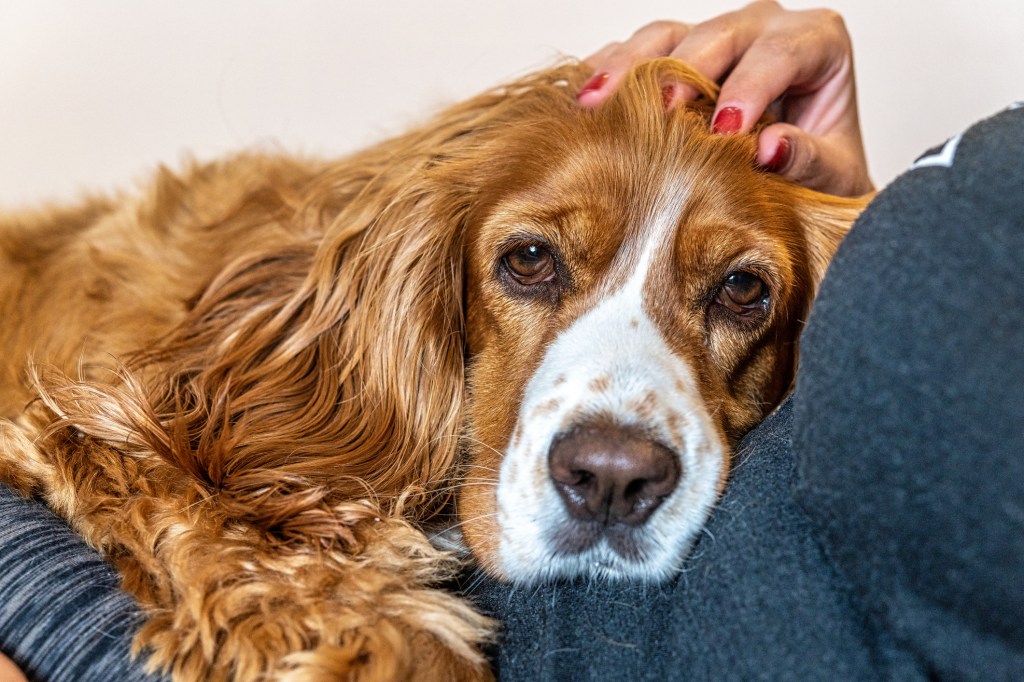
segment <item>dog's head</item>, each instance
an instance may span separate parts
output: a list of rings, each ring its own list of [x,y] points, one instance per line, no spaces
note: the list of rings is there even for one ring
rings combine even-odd
[[[826,263],[862,204],[808,192],[754,167],[755,136],[720,136],[708,132],[714,86],[678,62],[663,60],[636,69],[612,99],[593,112],[577,108],[572,101],[575,83],[553,83],[491,147],[475,204],[465,222],[465,329],[468,364],[464,482],[457,501],[464,538],[488,571],[519,581],[584,574],[659,580],[674,571],[705,520],[727,476],[731,446],[783,398],[792,381],[797,337]],[[698,86],[705,100],[688,108],[664,110],[662,94],[666,85],[682,81]]]

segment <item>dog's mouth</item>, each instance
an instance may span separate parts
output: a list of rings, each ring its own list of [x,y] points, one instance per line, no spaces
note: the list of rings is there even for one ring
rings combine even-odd
[[[613,555],[630,564],[643,564],[647,558],[647,542],[643,529],[622,523],[606,524],[596,521],[573,521],[564,525],[552,533],[549,539],[550,544],[555,554],[568,557],[579,556],[589,553],[600,553],[599,545],[603,543]]]

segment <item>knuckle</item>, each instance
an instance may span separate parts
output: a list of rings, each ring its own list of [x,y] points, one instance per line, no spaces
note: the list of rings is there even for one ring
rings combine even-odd
[[[667,40],[672,39],[682,31],[684,30],[684,25],[677,22],[666,20],[655,20],[642,27],[633,34],[637,37],[642,36],[657,39]]]
[[[583,60],[587,64],[593,68],[597,68],[613,60],[616,53],[621,46],[620,42],[612,42],[605,45],[600,49]]]
[[[807,18],[815,24],[821,26],[830,31],[836,34],[847,35],[848,32],[846,27],[845,20],[839,12],[830,8],[820,8],[805,11]]]
[[[734,25],[736,12],[730,12],[713,17],[698,24],[693,28],[693,32],[706,33],[717,33],[728,30]]]
[[[712,18],[697,25],[691,30],[691,34],[702,41],[717,42],[731,46],[736,42],[739,30],[738,23],[732,13]]]
[[[802,47],[800,36],[786,33],[777,33],[764,36],[760,41],[760,48],[778,58],[789,60],[794,60],[800,55]]]
[[[820,155],[814,144],[803,144],[794,157],[787,174],[790,178],[800,182],[806,182],[814,178],[820,174]]]
[[[623,44],[621,41],[614,41],[607,44],[599,50],[597,54],[606,57],[613,55],[623,48]]]

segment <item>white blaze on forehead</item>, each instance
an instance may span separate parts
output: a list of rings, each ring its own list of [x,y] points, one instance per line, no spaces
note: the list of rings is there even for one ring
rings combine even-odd
[[[644,288],[653,266],[673,244],[686,196],[681,187],[666,185],[654,211],[634,244],[625,244],[612,269],[629,272],[624,285],[606,295],[554,340],[525,390],[514,437],[505,450],[497,491],[501,558],[507,574],[514,579],[528,581],[552,575],[573,575],[587,572],[652,579],[668,576],[678,565],[715,499],[723,460],[723,446],[702,402],[691,368],[673,352],[644,309]],[[631,562],[615,554],[603,541],[578,556],[556,555],[551,539],[570,518],[548,474],[548,450],[556,436],[595,416],[619,425],[638,428],[677,454],[682,475],[678,486],[639,531],[645,562]]]

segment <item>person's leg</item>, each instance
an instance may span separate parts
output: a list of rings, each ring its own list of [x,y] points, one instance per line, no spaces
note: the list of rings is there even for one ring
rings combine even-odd
[[[162,678],[146,675],[141,661],[133,661],[130,654],[131,640],[142,619],[139,609],[128,595],[119,589],[117,574],[96,552],[87,546],[60,520],[39,503],[21,498],[7,487],[0,485],[0,650],[14,661],[30,680],[90,682],[158,680]]]
[[[873,624],[915,655],[939,678],[1024,679],[1024,109],[1015,109],[982,122],[926,158],[878,197],[840,248],[830,268],[804,337],[794,421],[794,444],[800,468],[800,496],[821,540],[870,611]]]

